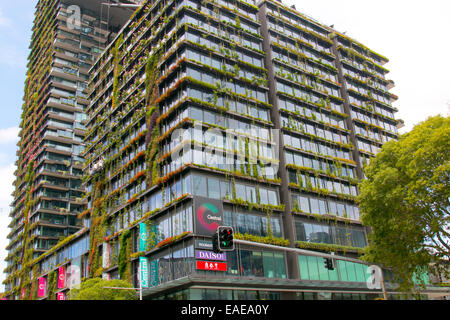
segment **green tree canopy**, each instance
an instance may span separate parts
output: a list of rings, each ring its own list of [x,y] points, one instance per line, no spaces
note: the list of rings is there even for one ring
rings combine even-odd
[[[81,283],[80,287],[71,289],[69,293],[69,299],[72,300],[137,300],[137,294],[135,290],[111,289],[107,289],[104,287],[125,288],[133,288],[127,281],[121,280],[106,280],[99,278],[91,278]]]
[[[400,136],[398,141],[389,141],[364,169],[366,177],[360,184],[359,204],[362,213],[361,218],[363,224],[370,227],[369,244],[362,259],[392,268],[396,281],[400,286],[400,290],[412,291],[414,287],[414,275],[426,270],[432,264],[435,272],[445,266],[444,261],[449,259],[450,247],[449,213],[450,185],[450,120],[441,116],[435,116],[417,125],[409,132]]]

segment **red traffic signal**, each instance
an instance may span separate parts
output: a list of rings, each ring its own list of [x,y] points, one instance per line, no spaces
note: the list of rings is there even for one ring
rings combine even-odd
[[[217,252],[230,251],[234,250],[234,241],[233,243],[234,235],[233,228],[228,226],[220,226],[216,231],[215,235],[213,237],[213,248],[214,252]]]

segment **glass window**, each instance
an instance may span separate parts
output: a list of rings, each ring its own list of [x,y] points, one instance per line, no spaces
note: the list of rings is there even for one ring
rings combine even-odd
[[[194,195],[196,195],[206,197],[208,196],[207,193],[206,177],[205,177],[194,175],[193,178],[193,191]]]
[[[261,229],[262,229],[260,221],[260,217],[253,215],[249,215],[241,214],[245,216],[245,221],[248,227],[249,233],[251,234],[260,236],[261,234]]]
[[[319,208],[319,204],[318,199],[312,198],[310,198],[311,209],[311,213],[318,213],[320,212]]]
[[[249,227],[247,223],[246,222],[246,215],[240,214],[238,214],[237,217],[237,224],[239,232],[239,233],[243,234],[248,233],[248,227]]]
[[[297,138],[292,137],[292,146],[295,148],[301,149],[300,140]]]
[[[337,203],[337,214],[340,216],[344,216],[345,208],[344,204],[340,203]]]
[[[249,251],[245,250],[241,250],[241,259],[243,275],[246,276],[253,276],[260,277],[264,276],[263,269],[263,264],[261,252]]]
[[[208,193],[210,198],[216,199],[220,199],[220,187],[219,180],[211,178],[208,178]]]
[[[314,237],[313,232],[313,225],[309,223],[304,223],[306,239],[306,241],[310,242],[314,239],[311,238]]]
[[[300,278],[304,280],[306,280],[310,279],[309,275],[309,271],[308,264],[307,256],[299,255],[298,258],[299,262],[300,274]]]
[[[319,200],[319,213],[323,215],[323,214],[327,214],[327,212],[326,201],[324,200]]]
[[[208,111],[204,111],[204,122],[212,124],[215,124],[215,117],[214,113]]]
[[[215,68],[220,70],[221,68],[221,64],[220,60],[216,59],[217,58],[212,58],[212,66]]]
[[[285,263],[284,254],[280,253],[274,253],[275,271],[275,278],[281,278],[285,279],[287,277],[286,274],[286,268]]]
[[[299,155],[295,154],[294,157],[294,164],[298,166],[303,166],[303,162],[302,159],[302,158],[304,158]]]
[[[294,157],[292,153],[286,152],[285,156],[286,158],[286,163],[289,164],[294,164]]]
[[[269,203],[274,205],[278,205],[278,199],[276,191],[270,190],[266,191],[268,192],[268,199]]]
[[[193,97],[193,98],[201,100],[202,98],[202,92],[199,90],[193,88],[189,88],[189,96]]]
[[[263,252],[262,255],[263,259],[264,273],[264,277],[270,278],[274,278],[275,276],[275,266],[273,254],[272,252]]]
[[[232,196],[231,195],[230,191],[230,187],[229,182],[224,181],[220,181],[220,192],[221,198],[228,197]]]
[[[203,119],[202,110],[194,107],[190,107],[189,113],[191,118],[198,121],[203,121]]]
[[[203,152],[198,150],[193,150],[193,162],[197,164],[203,164]]]
[[[239,274],[237,250],[234,251],[228,252],[227,253],[227,274],[233,275],[237,275]]]
[[[189,76],[197,80],[201,80],[201,75],[200,71],[199,71],[196,69],[191,68],[187,68],[187,72]]]
[[[258,118],[258,109],[256,107],[252,106],[251,105],[250,110],[251,114],[250,115],[255,118]]]
[[[300,204],[300,210],[303,212],[307,213],[311,213],[310,209],[309,204],[308,198],[303,196],[299,196]]]
[[[366,272],[367,266],[362,264],[359,264],[355,263],[354,266],[355,266],[356,278],[358,282],[366,282]]]
[[[239,198],[245,200],[246,196],[245,190],[245,186],[240,184],[235,184],[235,191],[236,193],[235,198]]]
[[[261,188],[259,189],[260,195],[260,203],[263,204],[269,204],[268,193],[267,195],[267,190],[263,188]]]
[[[325,261],[321,258],[315,257],[316,261],[318,265],[319,273],[319,279],[323,281],[325,281],[329,280],[328,269],[326,269],[324,264],[323,261]]]
[[[256,194],[255,187],[250,186],[246,186],[246,197],[248,202],[256,203]]]
[[[306,235],[304,223],[300,221],[296,221],[295,223],[296,235],[296,240],[299,241],[306,241]]]
[[[283,136],[284,140],[284,143],[287,145],[291,145],[291,146],[293,145],[291,140],[292,140],[291,136],[287,135],[285,135]]]
[[[317,257],[307,256],[308,265],[309,277],[310,280],[319,280],[319,272],[317,264]]]
[[[259,109],[259,118],[261,118],[263,120],[268,121],[268,114],[267,110],[265,110]]]
[[[278,237],[282,237],[281,227],[280,220],[279,218],[270,218],[271,224],[273,236]]]
[[[305,167],[312,168],[312,163],[311,159],[307,157],[303,157],[303,163]]]

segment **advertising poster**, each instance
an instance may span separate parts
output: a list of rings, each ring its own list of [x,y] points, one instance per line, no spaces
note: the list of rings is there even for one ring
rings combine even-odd
[[[206,198],[196,196],[198,197],[194,197],[194,206],[195,232],[197,235],[208,236],[212,236],[216,230],[219,226],[223,225],[223,204],[221,200]]]
[[[66,274],[65,267],[59,267],[58,270],[58,283],[57,288],[60,289],[65,288],[66,282]]]
[[[47,286],[47,282],[45,277],[40,277],[38,281],[38,296],[39,298],[44,297],[46,296]]]

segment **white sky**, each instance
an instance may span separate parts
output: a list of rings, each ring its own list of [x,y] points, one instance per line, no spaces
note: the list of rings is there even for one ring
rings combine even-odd
[[[395,94],[400,98],[392,104],[399,109],[396,118],[405,120],[405,127],[399,131],[403,133],[411,130],[413,126],[431,116],[440,114],[448,117],[450,109],[450,45],[448,33],[450,29],[450,0],[378,0],[374,1],[364,0],[282,0],[285,5],[295,5],[297,10],[326,25],[333,25],[336,30],[349,36],[375,51],[387,57],[390,61],[384,66],[391,72],[385,76],[394,81],[396,86],[389,91]]]
[[[337,31],[343,32],[375,51],[389,58],[390,62],[384,66],[391,71],[386,77],[396,82],[396,87],[390,91],[400,97],[394,104],[399,110],[395,117],[405,120],[405,126],[400,132],[407,132],[416,124],[430,116],[440,114],[449,116],[450,88],[448,79],[450,75],[450,43],[448,33],[450,29],[450,0],[378,0],[374,1],[364,0],[284,0],[283,3],[290,5],[295,4],[297,10],[312,17],[322,23],[334,26]],[[6,266],[3,260],[6,256],[5,248],[8,242],[5,235],[11,230],[6,227],[11,220],[8,216],[11,197],[14,167],[11,155],[3,152],[7,146],[8,151],[14,149],[17,127],[13,128],[0,128],[0,291],[4,288],[1,282],[4,278],[3,270]],[[13,20],[0,10],[0,27],[4,29],[10,25]],[[23,65],[27,61],[15,61],[20,59],[12,58],[17,65]],[[13,55],[19,57],[27,55]]]
[[[4,285],[2,283],[5,278],[3,271],[6,267],[6,263],[4,260],[7,254],[6,247],[9,242],[6,236],[11,230],[7,227],[11,221],[9,215],[10,210],[9,205],[12,200],[11,194],[14,190],[12,184],[14,180],[14,176],[13,176],[15,169],[14,161],[10,162],[10,156],[3,151],[6,149],[12,150],[11,146],[14,146],[18,140],[17,136],[18,132],[18,128],[0,129],[0,292],[3,292]]]

